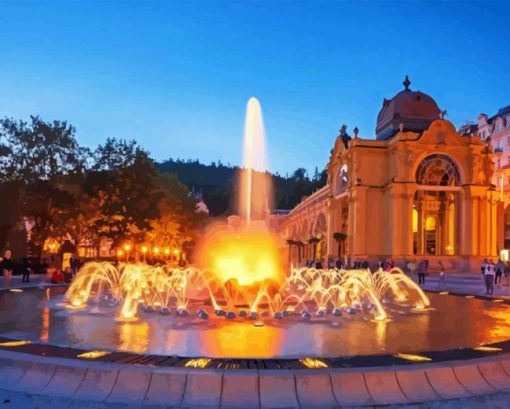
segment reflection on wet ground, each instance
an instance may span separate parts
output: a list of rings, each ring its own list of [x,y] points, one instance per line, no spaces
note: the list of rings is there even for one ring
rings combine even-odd
[[[56,345],[93,348],[165,355],[222,357],[239,358],[293,358],[307,356],[323,356],[327,357],[450,349],[465,346],[469,347],[510,339],[510,306],[489,301],[462,297],[430,294],[433,310],[420,313],[410,312],[408,308],[387,305],[391,320],[383,322],[370,321],[370,316],[360,313],[338,317],[329,315],[325,318],[313,317],[311,321],[305,322],[297,315],[278,320],[270,318],[259,318],[264,326],[255,326],[253,321],[239,317],[231,321],[213,314],[209,320],[199,320],[193,312],[204,305],[191,306],[191,316],[179,318],[173,313],[165,317],[157,313],[140,313],[141,319],[135,322],[115,322],[113,308],[106,305],[92,305],[86,310],[69,310],[60,305],[65,289],[61,288],[42,289],[27,289],[20,293],[5,291],[0,294],[0,336]]]

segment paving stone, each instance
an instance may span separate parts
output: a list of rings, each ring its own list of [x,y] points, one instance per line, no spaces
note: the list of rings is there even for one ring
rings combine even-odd
[[[93,401],[102,401],[106,399],[111,392],[117,379],[118,374],[118,370],[113,370],[93,368],[89,368],[83,381],[73,396],[79,399],[83,399]]]
[[[451,399],[470,396],[469,392],[458,382],[451,367],[437,367],[435,368],[428,368],[426,372],[429,382],[435,391],[444,399]]]
[[[58,366],[56,369],[55,374],[48,385],[44,388],[44,394],[55,396],[72,396],[81,384],[85,376],[87,370],[84,368],[65,366]]]
[[[153,373],[148,391],[145,398],[144,403],[160,405],[176,406],[183,400],[186,384],[186,372],[180,373]]]
[[[329,374],[324,374],[312,373],[302,374],[295,373],[297,395],[301,408],[333,408],[338,406],[333,393],[331,381]]]
[[[257,371],[242,373],[238,371],[225,371],[223,377],[223,388],[221,398],[221,408],[228,409],[244,408],[249,409],[260,407],[259,396],[259,380]]]
[[[293,374],[289,371],[279,370],[275,372],[269,371],[259,371],[260,391],[260,396],[261,408],[281,409],[286,408],[295,408],[299,407],[296,392],[295,382]]]
[[[394,404],[409,403],[410,401],[401,390],[394,372],[384,371],[379,371],[375,372],[365,372],[364,375],[368,390],[372,398],[376,404]]]
[[[439,395],[432,388],[425,374],[424,370],[420,369],[415,370],[396,371],[397,379],[401,389],[406,396],[413,402],[424,402],[439,399]]]
[[[32,363],[27,369],[25,373],[17,383],[11,387],[12,390],[19,391],[29,391],[32,393],[38,393],[42,391],[48,384],[51,380],[54,374],[56,369],[56,365],[49,365],[37,363]]]
[[[118,375],[117,380],[110,394],[107,399],[108,402],[127,403],[138,403],[143,401],[148,389],[151,377],[151,372],[145,372],[126,370],[121,370]]]
[[[365,380],[362,373],[353,372],[353,373],[344,372],[330,373],[334,395],[339,405],[346,406],[352,405],[353,406],[374,404],[367,389]]]
[[[500,363],[496,361],[480,363],[478,367],[481,373],[487,382],[493,387],[499,391],[504,392],[510,391],[510,377],[506,373]]]
[[[465,389],[469,392],[474,395],[479,395],[496,392],[496,390],[489,384],[486,381],[475,364],[471,364],[465,365],[454,366],[453,370],[458,380]]]
[[[185,393],[183,402],[180,406],[190,408],[219,408],[221,400],[222,384],[222,372],[204,372],[200,371],[193,371],[188,373]]]
[[[1,387],[5,389],[9,389],[13,386],[22,378],[30,364],[26,362],[22,361],[16,361],[5,359],[0,359],[0,383]]]

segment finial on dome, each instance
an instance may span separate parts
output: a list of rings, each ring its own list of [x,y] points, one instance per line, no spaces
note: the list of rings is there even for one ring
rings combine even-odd
[[[443,120],[444,120],[447,114],[448,114],[447,111],[448,110],[441,110],[439,116],[440,119]]]
[[[341,126],[340,133],[341,135],[345,135],[347,130],[347,126],[345,124]]]
[[[358,127],[356,127],[353,129],[354,137],[354,138],[358,138],[359,131]]]
[[[405,90],[409,90],[409,86],[411,85],[411,81],[409,79],[408,75],[406,75],[404,80],[403,83],[403,84],[405,88]]]

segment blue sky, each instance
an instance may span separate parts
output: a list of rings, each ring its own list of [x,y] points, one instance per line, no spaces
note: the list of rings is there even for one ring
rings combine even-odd
[[[215,160],[235,164],[240,164],[245,104],[250,96],[256,96],[262,104],[268,142],[270,168],[283,174],[302,166],[310,170],[324,166],[340,126],[344,123],[351,129],[358,125],[361,137],[373,137],[376,117],[384,97],[390,98],[401,89],[404,75],[409,74],[413,88],[430,93],[456,125],[476,118],[480,112],[495,113],[498,108],[510,104],[510,2],[439,2],[247,1],[239,2],[217,1],[185,2],[153,1],[34,1],[0,1],[0,116],[26,118],[31,114],[39,114],[45,119],[66,119],[76,126],[79,142],[93,147],[109,136],[136,139],[158,160],[169,158],[197,158],[206,163]]]

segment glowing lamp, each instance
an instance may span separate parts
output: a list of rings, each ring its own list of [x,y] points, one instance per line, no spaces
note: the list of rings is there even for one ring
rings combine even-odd
[[[145,246],[143,246],[141,250],[143,251],[141,252],[145,254],[147,251],[147,247]]]
[[[123,251],[122,250],[118,250],[117,252],[117,256],[120,257],[123,255]]]
[[[166,248],[164,252],[165,252],[165,255],[169,255],[170,253],[170,249]]]
[[[155,255],[156,254],[159,254],[159,248],[157,247],[155,247],[153,251]]]
[[[131,247],[129,244],[125,244],[124,247],[124,249],[126,252],[130,251]]]
[[[174,251],[173,251],[175,255],[178,255],[180,251],[178,250],[180,249],[174,249]]]

